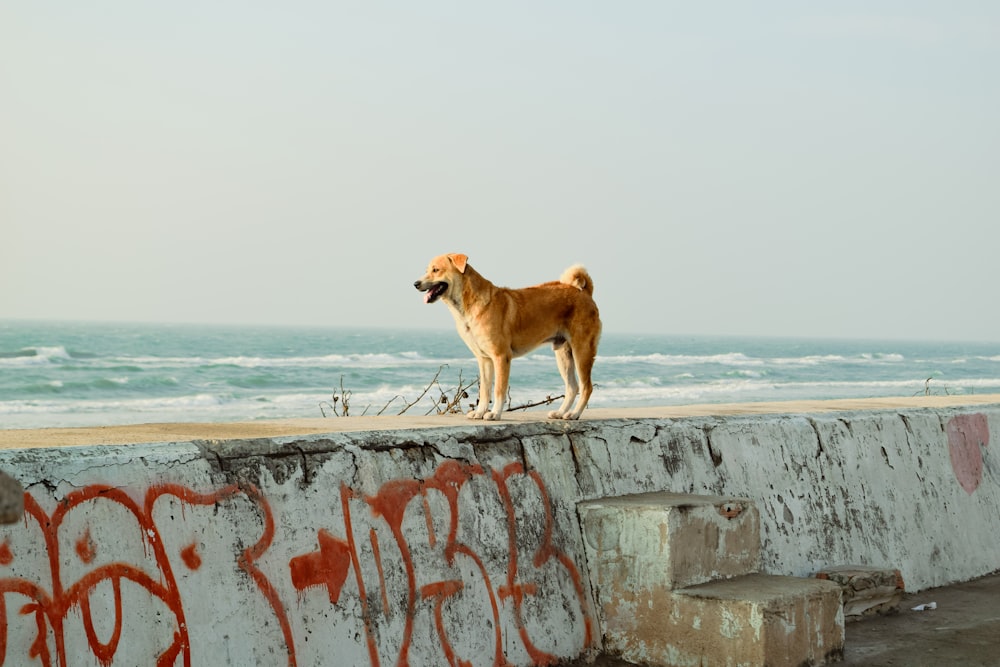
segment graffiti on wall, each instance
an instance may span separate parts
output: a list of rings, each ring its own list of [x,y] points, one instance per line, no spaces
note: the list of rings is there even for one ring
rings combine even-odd
[[[185,545],[173,560],[167,552],[153,510],[160,497],[173,496],[189,506],[213,506],[237,494],[251,498],[259,507],[266,523],[259,540],[234,557],[235,563],[257,586],[260,594],[270,603],[286,637],[291,640],[290,625],[272,584],[254,563],[270,545],[274,532],[268,502],[254,489],[231,485],[210,494],[199,494],[181,485],[165,484],[149,488],[140,504],[120,488],[94,484],[66,495],[49,515],[32,495],[26,492],[24,530],[33,534],[12,544],[11,528],[0,546],[0,567],[9,568],[21,557],[33,561],[25,568],[39,576],[0,577],[0,664],[19,664],[8,631],[8,606],[15,594],[28,600],[16,612],[33,619],[38,632],[27,648],[27,657],[44,665],[68,665],[65,639],[67,622],[74,611],[86,637],[87,646],[102,665],[111,665],[120,645],[125,614],[122,590],[126,582],[145,590],[156,606],[172,615],[172,631],[157,659],[157,666],[191,664],[190,633],[174,570],[180,564],[192,571],[201,568],[202,561],[196,541]],[[101,586],[111,586],[113,622],[105,640],[98,637],[91,599]],[[120,558],[135,545],[95,538],[98,531],[108,535],[132,532],[144,555],[138,557]],[[112,525],[98,525],[86,516],[112,519]],[[33,566],[43,560],[48,572]],[[103,511],[98,507],[111,503],[112,509]],[[40,539],[40,544],[32,544],[31,536]],[[131,524],[132,530],[127,532],[120,529]],[[83,520],[73,520],[78,513]]]
[[[950,461],[957,480],[962,488],[970,495],[980,486],[983,472],[983,449],[989,446],[989,425],[986,415],[981,413],[955,415],[946,423],[945,430],[947,435]]]
[[[200,664],[221,630],[211,627],[221,594],[247,615],[238,621],[266,628],[263,653],[272,664],[308,665],[323,645],[353,643],[360,657],[338,663],[404,666],[416,664],[508,666],[511,651],[537,665],[549,665],[590,645],[593,637],[580,570],[555,539],[551,504],[543,479],[518,461],[496,470],[450,461],[441,464],[430,478],[389,480],[369,496],[345,484],[328,494],[327,524],[305,531],[275,525],[277,511],[257,487],[244,483],[201,494],[179,484],[152,484],[137,500],[128,489],[92,484],[65,495],[47,512],[40,501],[54,502],[25,493],[24,523],[0,529],[0,664],[87,665],[97,662],[106,667],[142,654],[159,667]],[[581,628],[573,646],[555,645],[537,620],[561,614]],[[260,628],[233,627],[248,643]],[[213,545],[227,529],[233,536],[224,549]],[[219,530],[212,522],[234,524]]]

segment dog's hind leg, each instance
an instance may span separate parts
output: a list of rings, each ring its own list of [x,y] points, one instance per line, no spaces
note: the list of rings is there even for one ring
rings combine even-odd
[[[479,386],[478,401],[476,407],[467,413],[468,419],[483,419],[489,407],[490,399],[490,392],[494,382],[494,366],[492,361],[489,357],[481,356],[477,356],[477,360],[479,369]]]
[[[598,334],[578,343],[574,341],[575,350],[574,355],[575,367],[580,379],[580,399],[575,409],[571,412],[564,415],[563,419],[578,419],[586,407],[593,390],[591,378],[592,368],[596,358]]]
[[[485,413],[483,417],[486,420],[500,420],[505,404],[509,381],[511,362],[511,356],[503,354],[497,354],[491,358],[490,366],[494,372],[493,393],[493,405],[492,410]]]
[[[571,346],[564,342],[553,346],[558,368],[564,382],[565,389],[563,402],[558,409],[548,413],[548,417],[552,419],[563,419],[572,406],[576,398],[579,389],[576,374],[574,368],[574,360]]]

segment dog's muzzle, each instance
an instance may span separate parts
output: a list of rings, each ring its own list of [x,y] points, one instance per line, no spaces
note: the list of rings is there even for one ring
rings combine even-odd
[[[448,283],[444,282],[434,282],[426,283],[419,280],[414,282],[414,287],[418,290],[425,293],[424,299],[425,303],[433,303],[447,291],[448,287]]]

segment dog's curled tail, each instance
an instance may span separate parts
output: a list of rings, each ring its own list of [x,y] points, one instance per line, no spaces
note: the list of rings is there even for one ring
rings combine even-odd
[[[589,295],[593,296],[594,286],[591,277],[585,268],[580,264],[576,264],[565,270],[560,278],[560,282],[569,285],[573,286],[585,292]]]

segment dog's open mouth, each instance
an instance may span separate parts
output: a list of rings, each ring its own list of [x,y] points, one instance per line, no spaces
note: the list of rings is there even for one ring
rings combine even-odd
[[[425,293],[424,299],[425,303],[433,303],[445,293],[448,288],[448,283],[444,282],[438,282],[432,284]]]

